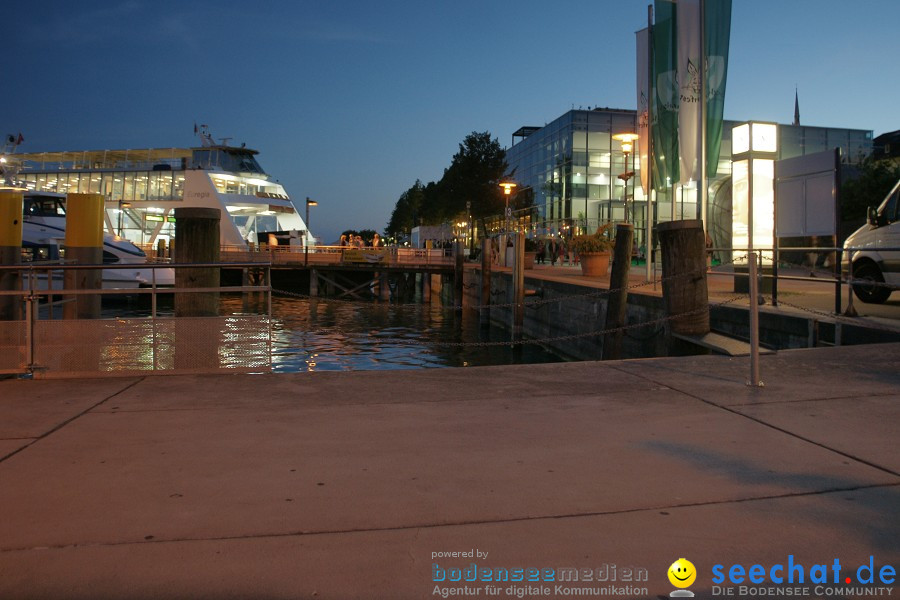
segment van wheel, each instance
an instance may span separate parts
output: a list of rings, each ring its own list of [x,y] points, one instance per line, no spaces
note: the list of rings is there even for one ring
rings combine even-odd
[[[868,303],[880,304],[886,302],[892,291],[889,287],[877,284],[884,284],[884,279],[879,269],[875,264],[869,262],[865,262],[860,264],[855,264],[853,268],[853,278],[856,280],[864,280],[872,282],[877,285],[868,285],[864,283],[855,283],[853,286],[853,291],[858,298],[863,302]]]

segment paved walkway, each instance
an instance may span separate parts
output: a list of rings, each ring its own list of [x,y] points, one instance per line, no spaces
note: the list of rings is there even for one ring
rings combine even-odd
[[[433,598],[444,589],[490,595],[489,583],[434,583],[434,563],[449,574],[472,563],[484,568],[588,569],[615,582],[500,583],[498,597],[571,597],[573,589],[617,585],[607,597],[655,598],[673,591],[665,572],[679,556],[691,560],[700,574],[690,589],[704,599],[714,593],[713,566],[787,564],[828,565],[837,560],[854,583],[859,565],[900,567],[900,372],[900,344],[787,351],[762,357],[763,388],[747,388],[748,361],[717,356],[456,369],[249,376],[183,376],[67,381],[0,380],[0,598]],[[647,581],[627,582],[622,577],[645,570]],[[472,551],[474,558],[436,554]]]
[[[778,289],[779,306],[763,305],[761,310],[800,315],[821,320],[833,318],[835,306],[835,285],[830,280],[831,274],[823,270],[818,270],[816,278],[809,278],[809,269],[780,269]],[[865,304],[854,297],[853,305],[858,316],[841,319],[846,322],[891,330],[900,330],[900,292],[896,292],[883,304]],[[534,269],[525,270],[526,279],[536,279],[549,280],[605,289],[609,287],[608,279],[583,277],[579,265],[536,265]],[[722,302],[734,298],[734,274],[726,267],[716,267],[707,277],[710,303]],[[647,280],[645,265],[631,266],[629,275],[630,293],[662,296],[662,284],[638,285]],[[850,294],[848,286],[841,285],[841,312],[846,311]],[[734,305],[747,305],[748,300],[737,300]],[[498,270],[509,270],[508,268],[493,266]],[[657,271],[656,277],[661,279],[661,272]]]

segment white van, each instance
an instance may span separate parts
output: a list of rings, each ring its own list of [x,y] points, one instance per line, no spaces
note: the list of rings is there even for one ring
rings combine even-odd
[[[894,290],[900,290],[900,181],[898,181],[877,210],[870,207],[867,224],[848,237],[844,244],[845,250],[850,251],[853,279],[867,281],[872,283],[855,283],[852,290],[861,301],[869,303],[884,303]]]

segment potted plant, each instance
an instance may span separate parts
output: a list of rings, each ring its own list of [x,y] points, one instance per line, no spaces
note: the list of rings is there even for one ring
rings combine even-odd
[[[605,277],[608,271],[611,252],[615,242],[607,236],[610,224],[599,226],[595,233],[573,236],[571,245],[579,254],[583,276]]]

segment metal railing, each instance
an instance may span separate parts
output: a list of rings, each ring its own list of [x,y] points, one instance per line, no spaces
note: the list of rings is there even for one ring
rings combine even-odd
[[[834,314],[855,315],[853,288],[884,288],[894,291],[900,288],[889,282],[881,282],[868,278],[854,277],[851,261],[855,254],[862,251],[893,252],[900,253],[900,247],[792,247],[788,248],[754,248],[757,258],[757,276],[759,284],[770,279],[771,287],[771,301],[774,307],[779,304],[779,281],[807,282],[819,285],[833,285]],[[737,277],[748,277],[749,273],[739,270],[747,267],[747,249],[733,248],[708,248],[710,256],[731,254],[732,260],[728,263],[727,272],[711,268],[710,275],[725,275]],[[846,285],[847,307],[843,308],[842,297]],[[792,262],[790,255],[802,255],[800,262]]]
[[[21,281],[16,289],[0,290],[0,305],[7,320],[0,321],[0,373],[28,375],[38,378],[146,375],[150,373],[263,372],[271,370],[272,334],[271,290],[268,265],[257,263],[232,263],[227,266],[263,270],[262,285],[218,286],[209,288],[158,286],[153,282],[145,288],[61,289],[67,273],[82,270],[135,269],[135,265],[83,265],[35,264],[0,267],[0,276],[18,273]],[[213,316],[174,316],[178,309],[177,296],[187,294],[242,295],[242,309],[234,314]],[[83,296],[100,297],[106,301],[127,296],[132,302],[102,311],[96,318],[74,318],[76,300]],[[178,265],[140,265],[144,269],[167,268],[220,268],[222,263]]]
[[[449,266],[453,264],[452,252],[448,249],[423,249],[399,247],[373,247],[311,246],[307,249],[300,245],[280,245],[276,246],[262,245],[250,247],[241,245],[225,245],[220,247],[220,260],[225,263],[242,262],[265,262],[274,265],[293,265],[334,266],[346,265],[359,266],[367,265],[376,266]]]

